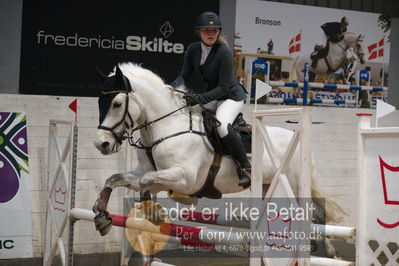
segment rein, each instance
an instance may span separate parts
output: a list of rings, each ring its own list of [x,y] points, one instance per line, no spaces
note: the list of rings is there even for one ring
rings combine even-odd
[[[161,138],[154,141],[149,145],[144,145],[140,139],[134,142],[133,136],[133,132],[143,128],[147,129],[147,127],[152,125],[161,120],[189,106],[185,105],[171,112],[156,119],[137,126],[131,130],[130,134],[127,138],[130,145],[136,148],[145,150],[148,157],[155,170],[157,169],[153,156],[152,151],[153,147],[159,144],[167,139],[190,133],[196,134],[202,136],[208,135],[204,132],[191,129],[193,125],[192,118],[192,113],[190,110],[189,115],[190,119],[189,120],[189,129],[185,131],[178,132]],[[184,94],[185,92],[177,90],[173,90]]]
[[[141,149],[152,150],[152,148],[167,139],[181,135],[189,133],[192,133],[204,136],[206,136],[206,133],[192,129],[192,113],[190,110],[189,115],[190,118],[189,123],[189,129],[185,131],[178,132],[165,137],[163,137],[157,140],[152,142],[151,144],[147,146],[141,143],[140,138],[138,141],[134,142],[132,135],[131,133],[129,137],[128,138],[129,144],[134,147]],[[131,132],[132,133],[136,130],[141,128],[145,128],[150,125],[151,125],[160,120],[188,106],[186,106],[186,105],[182,107],[157,119],[139,126],[135,127]]]
[[[129,99],[128,92],[126,92],[125,108],[123,116],[121,120],[112,127],[107,127],[100,125],[96,128],[111,132],[114,137],[121,146],[122,142],[122,141],[126,139],[126,138],[125,134],[121,135],[116,133],[114,130],[116,128],[123,123],[125,124],[126,128],[126,129],[130,129],[134,124],[134,122],[128,110]],[[130,126],[125,120],[127,115],[130,121]]]

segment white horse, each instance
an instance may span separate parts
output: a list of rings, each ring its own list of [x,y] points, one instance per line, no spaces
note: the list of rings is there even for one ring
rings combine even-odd
[[[159,77],[150,71],[132,63],[121,63],[108,77],[104,75],[103,97],[109,97],[108,109],[104,111],[104,104],[100,96],[100,124],[94,144],[97,149],[104,155],[118,152],[121,148],[122,141],[134,130],[140,130],[140,140],[143,146],[151,147],[154,166],[145,150],[137,149],[138,167],[132,171],[113,175],[105,181],[105,185],[92,209],[97,215],[105,213],[110,195],[113,189],[123,186],[132,189],[154,193],[162,191],[172,191],[181,195],[190,195],[201,189],[207,177],[214,153],[206,143],[203,135],[188,132],[191,118],[192,131],[203,131],[202,118],[200,114],[194,110],[200,106],[192,108],[185,107],[185,103],[181,92],[176,92]],[[223,194],[239,192],[244,189],[238,185],[239,179],[237,175],[236,166],[231,157],[225,156],[222,161],[220,170],[214,182],[214,186]],[[287,129],[276,127],[266,127],[273,142],[276,157],[281,161],[294,133]],[[276,170],[271,163],[269,156],[266,152],[263,156],[263,184],[270,184]],[[298,180],[299,172],[299,149],[297,149],[285,174],[293,180]],[[344,213],[341,208],[332,201],[327,201],[327,208],[333,212],[327,218],[336,223],[340,222]],[[313,174],[312,179],[312,197],[326,198],[319,187]],[[97,219],[97,229],[103,234],[107,234],[110,223],[105,220]],[[292,182],[293,190],[298,192],[298,183]],[[180,132],[186,132],[176,136]]]
[[[309,63],[310,71],[315,74],[321,74],[332,73],[336,71],[340,68],[344,66],[348,59],[347,53],[350,48],[352,48],[353,52],[358,58],[360,60],[361,64],[365,63],[363,43],[364,37],[363,35],[357,35],[351,32],[343,33],[343,39],[336,43],[329,41],[329,47],[328,54],[323,58],[319,59],[315,68],[311,67],[311,62],[312,62],[310,54],[306,54],[295,58],[291,65],[290,72],[290,80],[295,81],[302,82],[304,79],[304,67],[305,63]]]

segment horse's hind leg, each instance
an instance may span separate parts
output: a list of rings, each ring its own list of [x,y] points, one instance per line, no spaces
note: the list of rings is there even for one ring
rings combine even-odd
[[[124,187],[132,189],[139,189],[139,182],[140,176],[139,176],[133,172],[128,172],[126,173],[121,173],[115,174],[106,180],[104,187],[100,193],[92,209],[95,214],[95,222],[96,230],[100,232],[101,235],[104,235],[108,233],[111,227],[112,221],[107,212],[107,206],[113,189],[117,187]]]

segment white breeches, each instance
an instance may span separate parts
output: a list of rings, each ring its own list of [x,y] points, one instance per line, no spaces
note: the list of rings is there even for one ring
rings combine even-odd
[[[245,101],[236,101],[229,99],[221,101],[214,101],[204,105],[204,107],[210,110],[215,111],[216,111],[216,116],[217,120],[222,124],[217,128],[218,133],[221,138],[225,137],[228,133],[228,129],[227,128],[228,124],[233,124],[234,121],[237,116],[240,112],[243,106],[244,102]]]
[[[325,48],[327,46],[328,42],[328,38],[326,34],[325,34],[323,30],[323,43],[322,44]]]

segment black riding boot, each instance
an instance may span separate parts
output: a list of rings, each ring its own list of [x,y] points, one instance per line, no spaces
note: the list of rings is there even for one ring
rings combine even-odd
[[[240,170],[238,171],[239,179],[240,177],[239,185],[245,188],[249,187],[251,183],[250,176],[251,178],[251,165],[247,157],[245,148],[242,142],[241,137],[232,127],[229,123],[228,128],[228,135],[221,139],[223,144],[228,150],[231,156],[238,162],[240,166]]]

